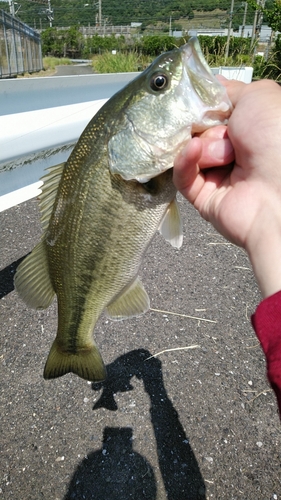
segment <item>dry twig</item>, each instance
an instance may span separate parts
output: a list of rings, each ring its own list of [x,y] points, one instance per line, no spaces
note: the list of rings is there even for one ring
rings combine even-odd
[[[266,393],[271,391],[271,389],[266,389],[262,391],[255,396],[255,397],[248,401],[245,402],[249,404],[251,403],[256,399],[263,394],[265,395]]]
[[[169,311],[162,310],[158,309],[150,308],[151,311],[156,312],[178,316],[187,318],[192,319],[208,322],[214,323],[218,323],[217,322],[216,320],[212,320],[199,317],[196,317],[180,313],[177,313]]]
[[[146,359],[145,361],[150,360],[148,359],[154,358],[166,352],[177,351],[181,350],[185,350],[199,348],[201,347],[198,345],[192,345],[190,346],[179,347],[173,348],[165,349],[159,352],[154,354],[147,358]]]

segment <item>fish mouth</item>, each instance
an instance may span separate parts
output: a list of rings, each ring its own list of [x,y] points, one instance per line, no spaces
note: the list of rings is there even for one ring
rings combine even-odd
[[[185,45],[180,48],[183,66],[182,77],[179,87],[181,94],[189,100],[189,105],[191,104],[187,89],[188,86],[193,89],[193,105],[202,110],[201,115],[197,121],[204,121],[204,127],[194,123],[192,129],[192,134],[201,131],[218,124],[226,123],[232,111],[232,106],[225,89],[213,74],[203,54],[197,37],[192,37]]]
[[[213,75],[206,61],[202,51],[200,45],[199,41],[197,37],[193,37],[189,39],[188,43],[179,48],[182,53],[184,64],[187,68],[190,76],[200,74],[211,82],[213,81]]]

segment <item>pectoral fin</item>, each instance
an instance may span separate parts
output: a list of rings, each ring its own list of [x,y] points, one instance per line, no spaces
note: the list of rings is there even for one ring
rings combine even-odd
[[[137,316],[146,312],[150,307],[150,303],[149,298],[139,278],[137,278],[130,287],[125,290],[120,296],[107,306],[106,310],[109,317],[114,320],[121,320],[126,318],[131,317]]]
[[[14,279],[16,289],[20,296],[28,306],[37,309],[45,309],[52,303],[55,293],[50,278],[47,254],[44,238],[40,243],[36,245],[31,254],[27,256],[19,266]],[[44,183],[42,187],[42,193],[40,196],[40,201],[41,221],[44,231],[47,229],[58,187],[64,167],[64,163],[49,168],[47,173],[42,179]]]
[[[170,203],[170,204],[165,215],[160,224],[159,229],[158,229],[160,233],[172,246],[176,248],[180,248],[182,244],[183,240],[183,232],[181,216],[179,210],[178,204],[176,198]]]
[[[45,242],[43,241],[36,245],[32,252],[22,261],[17,270],[14,281],[16,290],[27,305],[32,308],[39,309],[45,309],[52,303],[55,293],[50,278],[46,251],[45,248]]]

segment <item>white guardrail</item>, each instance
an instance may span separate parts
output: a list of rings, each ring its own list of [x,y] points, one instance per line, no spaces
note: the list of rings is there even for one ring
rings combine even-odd
[[[0,80],[0,212],[41,194],[40,187],[43,183],[39,180],[46,168],[66,161],[78,138],[89,121],[108,98],[137,76],[138,73],[122,73],[118,74],[69,76],[5,80]],[[221,74],[228,78],[241,80],[247,83],[251,82],[253,69],[249,67],[239,68],[227,68],[221,67],[212,69],[214,74]]]

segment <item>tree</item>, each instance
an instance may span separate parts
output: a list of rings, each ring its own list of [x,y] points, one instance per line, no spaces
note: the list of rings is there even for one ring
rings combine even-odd
[[[42,50],[43,56],[50,55],[60,57],[64,55],[65,36],[65,32],[61,30],[57,30],[57,28],[48,28],[41,33],[42,44]]]
[[[264,9],[264,13],[265,13],[268,25],[272,28],[273,31],[277,31],[281,32],[281,0],[275,0],[271,9]]]
[[[267,8],[263,7],[258,3],[254,0],[247,0],[249,5],[253,7],[253,8],[257,10],[262,11],[266,19],[268,26],[272,28],[273,31],[281,31],[281,0],[275,0],[271,3],[270,8]]]
[[[71,26],[65,33],[66,37],[65,35],[66,52],[69,54],[73,57],[75,56],[78,57],[81,51],[81,47],[83,43],[83,37],[79,30],[79,28],[75,26]]]

